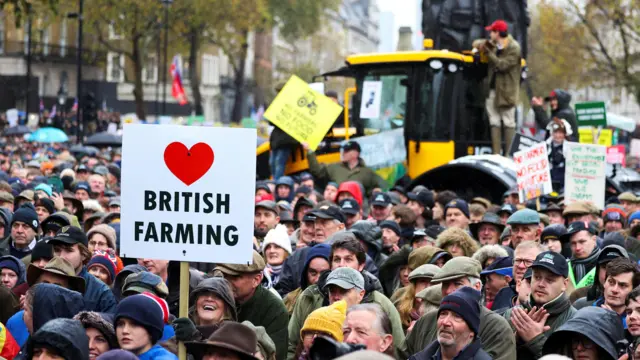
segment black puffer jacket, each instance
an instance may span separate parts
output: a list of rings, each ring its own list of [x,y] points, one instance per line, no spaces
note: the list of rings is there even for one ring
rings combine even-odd
[[[619,315],[612,311],[597,307],[587,307],[576,312],[574,316],[561,326],[549,336],[543,347],[543,355],[550,354],[558,354],[568,356],[572,356],[571,339],[577,335],[581,335],[587,338],[597,345],[600,360],[614,360],[618,359],[616,343],[624,339],[624,332],[622,322]]]
[[[555,117],[566,120],[570,125],[573,132],[572,136],[568,137],[568,141],[578,141],[578,129],[574,110],[570,107],[571,95],[567,92],[560,89],[556,89],[554,90],[558,103],[558,107],[554,110],[551,111],[550,117],[541,106],[532,106],[535,114],[535,120],[540,129],[545,129],[550,121]],[[547,137],[551,135],[548,133]]]

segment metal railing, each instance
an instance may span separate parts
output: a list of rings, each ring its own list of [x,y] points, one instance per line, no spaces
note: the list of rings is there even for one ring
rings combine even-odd
[[[77,47],[67,46],[32,41],[31,46],[31,52],[32,60],[38,62],[61,62],[75,64],[77,57]],[[27,44],[23,41],[8,41],[3,43],[1,55],[16,56],[27,56]],[[84,65],[98,65],[106,63],[107,56],[107,52],[93,49],[84,48],[82,56]]]

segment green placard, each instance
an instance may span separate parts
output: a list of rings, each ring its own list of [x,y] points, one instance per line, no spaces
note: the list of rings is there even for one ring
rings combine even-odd
[[[606,118],[606,106],[604,102],[585,102],[581,103],[575,103],[575,109],[578,126],[603,126],[603,127],[607,125]]]

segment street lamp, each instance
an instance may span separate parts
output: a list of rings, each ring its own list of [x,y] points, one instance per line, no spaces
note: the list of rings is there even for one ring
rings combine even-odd
[[[164,30],[165,34],[164,39],[164,48],[163,71],[163,100],[162,115],[167,115],[166,109],[167,101],[166,97],[167,93],[166,86],[167,88],[167,73],[168,65],[167,67],[168,57],[168,32],[169,28],[168,23],[169,11],[169,7],[173,2],[173,0],[161,0],[164,6]]]

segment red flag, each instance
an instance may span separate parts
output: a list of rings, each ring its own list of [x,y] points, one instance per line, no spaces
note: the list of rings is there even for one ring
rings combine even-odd
[[[177,54],[173,59],[170,70],[171,76],[173,77],[172,90],[172,96],[177,100],[180,105],[185,105],[188,103],[186,95],[183,88],[181,76],[180,58]]]

